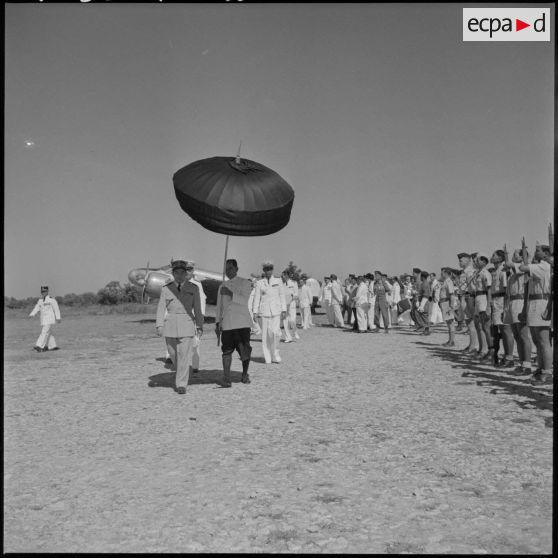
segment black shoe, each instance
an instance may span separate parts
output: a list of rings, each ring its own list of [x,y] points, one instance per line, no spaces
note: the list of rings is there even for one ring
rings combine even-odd
[[[195,368],[197,369],[192,369],[192,373],[197,374],[199,371],[199,369]]]
[[[175,388],[176,393],[181,394],[186,394],[186,388],[182,386],[180,387]]]
[[[223,379],[221,383],[221,386],[225,388],[229,388],[232,387],[232,384],[230,380],[224,379]]]
[[[538,385],[553,384],[553,374],[545,373],[539,370],[533,374],[529,382],[533,385]]]
[[[242,373],[241,382],[245,384],[249,384],[251,383],[250,378],[248,374],[249,373]]]
[[[34,346],[33,349],[38,352],[43,352],[43,348],[36,346]]]
[[[58,345],[57,347],[55,347],[51,349],[48,350],[54,351],[59,350],[59,349]]]
[[[514,362],[513,360],[509,360],[503,359],[500,364],[500,367],[503,368],[509,369],[510,368],[514,368]]]
[[[511,370],[507,373],[516,376],[520,376],[531,375],[532,373],[532,369],[530,368],[525,368],[522,366],[518,366],[513,370]]]

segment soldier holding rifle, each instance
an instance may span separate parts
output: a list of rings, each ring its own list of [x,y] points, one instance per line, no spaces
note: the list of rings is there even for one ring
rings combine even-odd
[[[549,245],[537,245],[532,263],[528,263],[526,246],[524,238],[522,242],[523,264],[515,264],[516,269],[529,275],[529,280],[526,297],[526,307],[524,311],[527,325],[529,329],[537,350],[537,359],[538,367],[531,379],[532,385],[538,385],[552,383],[552,350],[550,340],[550,333],[551,321],[545,313],[550,298],[551,286],[551,268],[550,264],[551,256]]]

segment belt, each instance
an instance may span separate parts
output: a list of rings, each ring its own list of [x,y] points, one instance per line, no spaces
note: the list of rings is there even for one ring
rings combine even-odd
[[[503,292],[499,292],[495,293],[492,294],[492,298],[504,297],[506,294],[506,292],[504,290]]]
[[[447,298],[442,298],[438,301],[441,303],[442,302],[447,302],[451,299]]]
[[[546,300],[550,297],[549,296],[548,294],[532,294],[534,295],[529,295],[529,300],[539,300],[543,299]]]
[[[476,291],[474,296],[476,297],[479,296],[483,295],[487,295],[488,291]]]
[[[464,296],[469,297],[474,296],[474,293],[469,292],[465,292],[464,295]]]
[[[524,295],[522,294],[514,294],[509,297],[509,300],[522,300],[524,299]]]

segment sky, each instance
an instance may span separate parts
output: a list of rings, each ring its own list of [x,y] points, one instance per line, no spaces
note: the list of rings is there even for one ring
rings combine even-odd
[[[393,276],[417,267],[437,272],[443,266],[457,267],[456,253],[519,246],[523,235],[529,247],[546,240],[554,209],[554,4],[518,4],[514,7],[551,7],[551,42],[462,42],[462,9],[475,4],[282,4],[232,3],[212,4],[112,3],[5,4],[4,295],[19,298],[38,295],[40,285],[48,284],[53,295],[97,291],[113,279],[124,284],[131,268],[167,265],[172,257],[193,259],[200,268],[222,271],[226,237],[206,230],[179,208],[172,182],[174,172],[193,161],[219,155],[234,156],[242,141],[241,155],[276,170],[292,187],[296,194],[289,224],[279,232],[265,237],[230,237],[228,256],[238,259],[240,276],[260,272],[262,260],[272,259],[279,271],[291,261],[312,277],[381,271]]]

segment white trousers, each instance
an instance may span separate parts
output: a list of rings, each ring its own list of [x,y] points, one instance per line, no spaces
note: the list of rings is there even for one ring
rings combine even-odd
[[[367,314],[368,326],[371,330],[374,326],[374,320],[375,304],[375,300],[370,303],[369,304],[369,308]]]
[[[344,327],[344,322],[340,304],[336,303],[332,303],[331,307],[333,316],[333,325],[337,327]]]
[[[358,304],[356,308],[357,319],[359,331],[366,331],[368,324],[368,320],[367,316],[369,308],[369,303],[364,303],[362,304]]]
[[[191,353],[191,360],[192,368],[198,370],[200,361],[200,341],[195,341],[197,342],[193,342]],[[166,343],[167,350],[165,358],[173,360],[173,364],[176,364],[175,360],[172,357],[168,349],[168,343]]]
[[[287,315],[283,322],[283,327],[286,341],[292,341],[293,338],[298,339],[300,338],[297,331],[296,316],[296,302],[292,301],[287,309]]]
[[[264,358],[266,363],[271,363],[272,360],[279,360],[279,346],[281,335],[280,322],[281,316],[279,315],[267,317],[263,316],[261,318],[262,340],[262,347]]]
[[[194,339],[193,337],[180,337],[182,338],[165,337],[168,352],[176,370],[175,387],[186,387],[189,380],[189,375],[191,354],[192,346]]]
[[[302,320],[302,329],[309,329],[311,324],[311,310],[309,306],[307,307],[303,307],[301,308]]]
[[[331,303],[328,301],[323,301],[323,307],[325,311],[328,323],[328,324],[333,325],[333,312]]]
[[[46,324],[42,326],[41,334],[37,340],[36,346],[42,348],[46,347],[50,350],[56,348],[56,341],[53,334],[53,328],[54,324]]]

